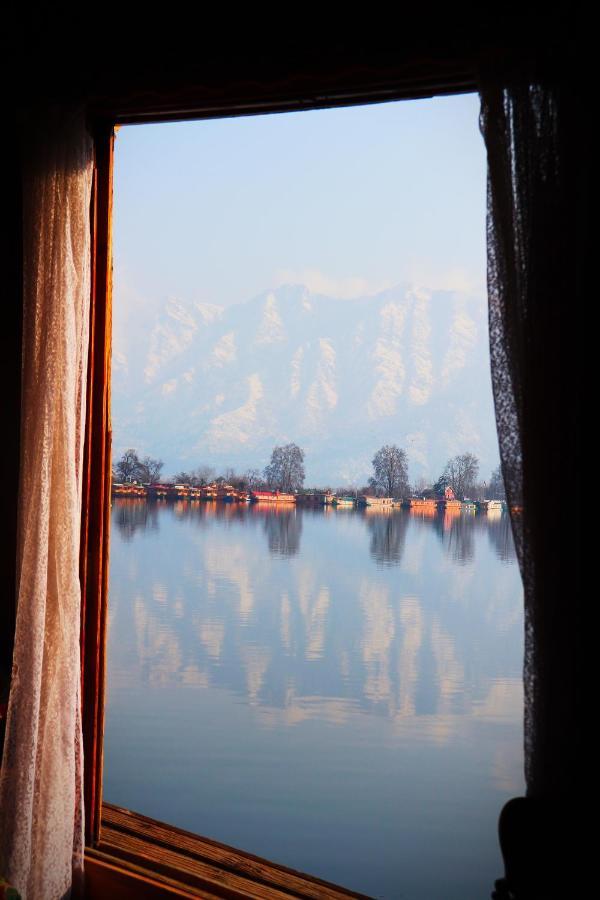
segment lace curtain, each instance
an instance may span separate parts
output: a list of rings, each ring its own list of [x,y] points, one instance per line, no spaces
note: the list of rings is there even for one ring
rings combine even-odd
[[[0,872],[29,900],[55,900],[69,894],[74,874],[83,869],[82,756],[80,708],[80,607],[79,556],[82,458],[85,409],[90,281],[90,211],[93,147],[81,114],[63,110],[31,118],[24,126],[23,210],[24,304],[20,497],[17,571],[18,598],[14,659],[0,787]]]
[[[578,749],[578,654],[579,628],[577,583],[577,468],[578,398],[581,385],[578,333],[581,329],[583,297],[578,296],[578,271],[583,246],[582,187],[586,184],[584,118],[577,115],[577,90],[570,85],[568,74],[546,64],[543,71],[481,78],[481,127],[488,153],[488,287],[492,375],[501,460],[509,504],[522,510],[511,516],[525,593],[525,748],[527,795],[557,801],[574,793]]]

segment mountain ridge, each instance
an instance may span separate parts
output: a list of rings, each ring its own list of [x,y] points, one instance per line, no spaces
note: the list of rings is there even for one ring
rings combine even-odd
[[[116,455],[129,446],[164,460],[166,473],[207,463],[218,469],[264,467],[274,445],[294,441],[306,451],[307,483],[363,483],[371,472],[371,457],[383,443],[396,443],[408,452],[411,479],[437,476],[449,457],[469,449],[480,458],[482,477],[497,464],[498,453],[490,383],[486,304],[483,298],[454,291],[431,291],[405,282],[369,296],[342,299],[315,293],[303,285],[281,285],[228,308],[169,297],[154,314],[129,323],[123,309],[115,322],[113,366],[113,429]]]

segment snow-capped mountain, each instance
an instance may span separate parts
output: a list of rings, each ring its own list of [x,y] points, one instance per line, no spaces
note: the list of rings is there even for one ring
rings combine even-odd
[[[395,443],[408,451],[411,479],[438,475],[449,457],[468,450],[479,456],[483,477],[497,464],[498,453],[490,385],[486,299],[401,285],[369,297],[342,300],[315,294],[300,285],[285,285],[228,308],[169,299],[156,314],[132,318],[116,304],[113,365],[113,427],[115,456],[128,446],[165,460],[165,474],[203,464],[243,470],[264,467],[275,444],[295,442],[305,450],[307,483],[363,483],[371,473],[371,458],[383,443]]]

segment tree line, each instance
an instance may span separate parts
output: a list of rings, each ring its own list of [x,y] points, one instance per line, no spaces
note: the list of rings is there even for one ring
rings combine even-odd
[[[420,477],[412,487],[408,480],[408,458],[405,450],[395,445],[384,445],[375,454],[372,460],[373,474],[365,486],[341,486],[335,492],[339,494],[351,493],[400,498],[412,496],[433,497],[442,496],[446,488],[451,487],[457,499],[506,499],[500,466],[493,472],[488,484],[479,479],[479,460],[473,453],[466,452],[449,459],[444,469],[434,483]],[[262,470],[251,468],[241,474],[229,467],[219,476],[211,466],[202,465],[190,470],[177,472],[168,482],[200,487],[215,482],[227,483],[240,490],[277,490],[287,493],[302,491],[305,481],[304,452],[295,442],[274,447],[269,464]],[[163,461],[146,456],[140,458],[135,449],[127,449],[113,466],[113,480],[121,482],[155,483],[161,480]],[[318,490],[330,490],[327,486]]]

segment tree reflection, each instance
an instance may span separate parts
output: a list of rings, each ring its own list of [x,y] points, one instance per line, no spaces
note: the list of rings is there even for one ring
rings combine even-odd
[[[499,517],[493,518],[488,516],[488,526],[487,530],[489,539],[499,559],[503,562],[510,562],[516,558],[516,554],[509,514],[505,514]]]
[[[294,509],[268,510],[264,522],[264,529],[268,539],[269,551],[274,555],[288,557],[298,553],[302,529],[302,516],[300,512]]]
[[[113,523],[125,541],[130,541],[137,531],[144,531],[148,529],[159,530],[157,510],[155,504],[149,504],[143,499],[138,500],[126,499],[122,500],[114,499],[112,513]]]
[[[371,536],[370,553],[377,563],[385,565],[399,565],[403,555],[406,532],[409,516],[401,511],[396,513],[368,513],[366,520]]]
[[[474,532],[477,520],[474,515],[446,511],[437,515],[434,521],[434,527],[441,541],[448,556],[454,561],[461,563],[468,562],[474,558]]]

